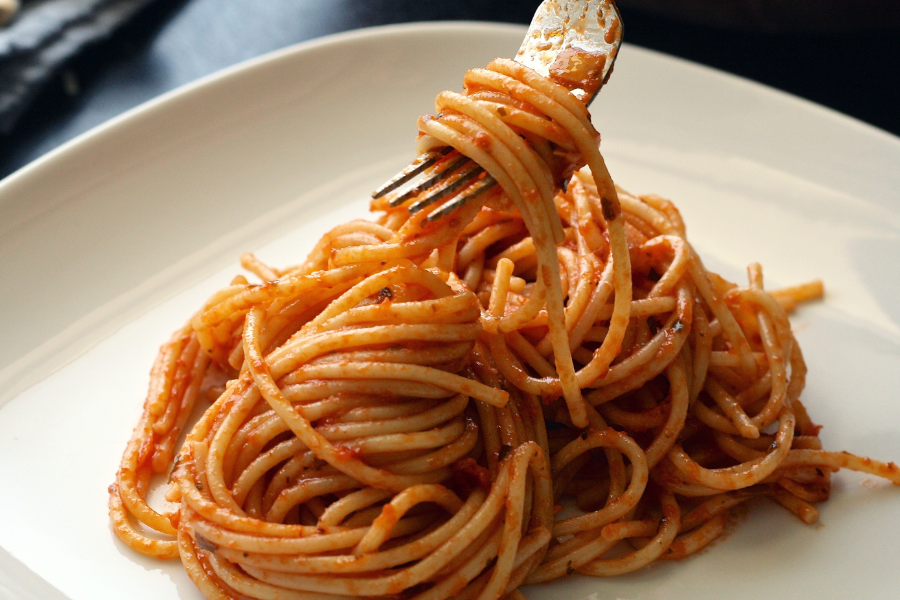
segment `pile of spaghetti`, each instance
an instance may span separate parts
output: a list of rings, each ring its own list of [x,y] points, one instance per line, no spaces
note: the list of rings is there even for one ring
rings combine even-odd
[[[263,281],[252,285],[242,275],[216,294],[163,346],[154,367],[147,402],[109,494],[114,532],[133,549],[160,558],[178,558],[207,598],[497,598],[521,596],[518,587],[575,573],[609,577],[692,554],[723,534],[731,509],[752,498],[768,497],[810,524],[818,519],[815,504],[828,498],[832,472],[845,467],[900,481],[898,466],[822,449],[816,427],[799,399],[807,370],[786,315],[796,302],[821,295],[820,283],[767,293],[759,265],[750,265],[747,285],[736,285],[706,270],[686,239],[684,223],[673,204],[656,196],[634,197],[613,186],[586,109],[567,89],[511,61],[499,60],[466,74],[466,93],[441,93],[435,115],[419,119],[421,147],[453,147],[445,161],[462,154],[478,162],[500,185],[443,219],[428,221],[433,206],[411,216],[404,205],[391,208],[388,198],[374,201],[376,221],[353,221],[326,233],[303,265],[277,270],[246,254],[242,265]],[[146,500],[154,475],[169,473],[168,507],[151,507]]]

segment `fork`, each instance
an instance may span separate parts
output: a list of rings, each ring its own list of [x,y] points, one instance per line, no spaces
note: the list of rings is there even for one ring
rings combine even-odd
[[[614,0],[544,0],[537,10],[514,60],[566,86],[580,100],[588,106],[610,75],[621,42],[623,30],[621,19]],[[496,186],[498,182],[473,161],[449,146],[421,154],[395,176],[372,193],[373,200],[398,191],[387,203],[394,208],[416,198],[407,210],[413,214],[443,199],[450,199],[428,215],[427,220],[434,221],[443,218]],[[580,60],[571,62],[570,58],[576,54]],[[579,65],[582,69],[572,69],[572,65]]]

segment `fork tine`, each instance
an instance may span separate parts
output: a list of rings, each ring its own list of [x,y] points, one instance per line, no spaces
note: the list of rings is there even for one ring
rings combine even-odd
[[[393,198],[389,202],[389,206],[394,207],[398,206],[427,190],[441,180],[450,176],[462,167],[467,163],[472,162],[466,156],[458,156],[455,161],[450,158],[438,163],[425,179],[420,183],[401,194]]]
[[[431,222],[443,218],[495,186],[497,182],[495,178],[489,174],[467,188],[461,193],[427,216],[427,221]]]
[[[453,193],[480,175],[484,172],[477,164],[472,161],[466,161],[469,163],[458,172],[440,182],[438,186],[429,189],[426,197],[421,199],[409,206],[408,213],[413,214]]]
[[[372,193],[372,198],[377,199],[398,188],[451,152],[453,148],[448,146],[439,150],[434,150],[426,152],[418,157],[393,178]]]

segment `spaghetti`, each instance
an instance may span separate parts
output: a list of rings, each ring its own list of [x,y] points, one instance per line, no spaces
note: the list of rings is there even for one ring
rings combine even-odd
[[[420,118],[420,147],[452,146],[444,161],[467,155],[500,183],[500,189],[442,219],[428,222],[433,206],[411,215],[385,198],[373,202],[377,221],[353,221],[326,233],[303,264],[279,271],[246,254],[241,263],[264,282],[252,285],[242,275],[216,294],[163,346],[152,371],[148,399],[109,493],[114,532],[130,547],[157,558],[178,558],[206,598],[293,598],[392,597],[486,599],[521,596],[518,587],[577,573],[610,577],[694,553],[722,534],[732,508],[754,497],[768,497],[810,524],[818,519],[815,504],[828,498],[832,471],[848,467],[900,482],[898,466],[822,449],[817,430],[799,399],[807,370],[786,314],[797,302],[822,295],[819,282],[768,293],[758,264],[749,266],[747,286],[737,286],[706,270],[686,238],[684,225],[673,203],[655,196],[634,196],[614,187],[586,109],[567,89],[512,61],[499,60],[465,75],[466,94],[444,92],[437,97],[435,116]],[[146,502],[152,477],[170,471],[170,512],[160,512]],[[190,428],[190,415],[206,396],[213,402]]]

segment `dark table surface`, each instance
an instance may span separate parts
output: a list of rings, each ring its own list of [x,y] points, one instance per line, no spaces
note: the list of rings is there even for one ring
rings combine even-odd
[[[79,134],[155,96],[236,63],[302,41],[357,28],[404,22],[443,20],[474,20],[528,23],[539,0],[158,0],[110,39],[89,49],[73,60],[47,88],[10,133],[0,136],[0,179]],[[838,34],[785,33],[773,34],[690,25],[622,7],[628,42],[692,60],[767,84],[837,110],[900,136],[900,31],[888,29]]]

